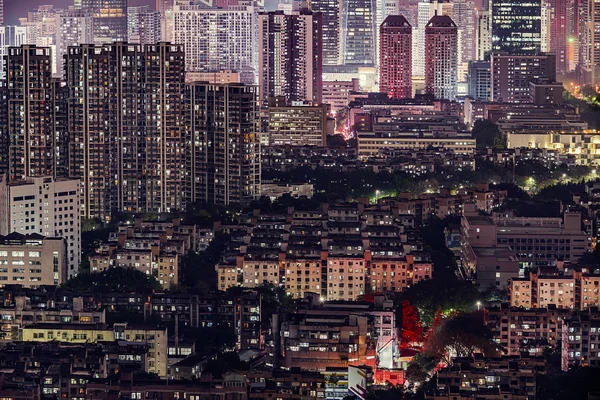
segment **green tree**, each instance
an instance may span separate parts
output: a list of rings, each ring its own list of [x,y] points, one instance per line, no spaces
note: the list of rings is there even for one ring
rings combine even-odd
[[[161,289],[161,285],[154,276],[148,275],[142,272],[132,268],[124,268],[119,267],[115,268],[110,268],[102,272],[88,273],[81,273],[67,281],[63,286],[70,289],[84,292],[89,290],[98,291],[133,292],[142,293]]]
[[[489,120],[477,120],[474,125],[472,129],[472,136],[476,139],[476,143],[477,147],[483,147],[481,148],[490,147],[505,148],[505,139],[499,129],[497,125]]]
[[[496,344],[493,341],[493,336],[491,332],[483,323],[481,316],[470,313],[460,313],[444,319],[439,326],[432,331],[427,341],[425,348],[427,353],[448,363],[450,363],[452,357],[464,357],[472,355],[474,353],[482,353],[486,356],[495,356],[497,352]]]

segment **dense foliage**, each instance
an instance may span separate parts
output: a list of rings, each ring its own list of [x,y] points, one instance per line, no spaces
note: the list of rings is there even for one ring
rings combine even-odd
[[[102,272],[88,273],[81,273],[67,281],[63,286],[70,289],[83,292],[91,290],[96,291],[132,292],[143,293],[155,290],[159,290],[161,286],[155,277],[132,268],[124,268],[119,267],[108,269]]]

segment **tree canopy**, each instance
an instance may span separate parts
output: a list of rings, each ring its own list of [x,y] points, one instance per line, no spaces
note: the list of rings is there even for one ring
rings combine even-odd
[[[102,272],[86,273],[81,273],[67,281],[63,286],[70,289],[81,291],[85,291],[89,290],[96,291],[105,291],[126,292],[130,291],[142,293],[161,289],[161,285],[154,276],[148,275],[142,272],[132,268],[125,268],[117,267],[115,268],[110,268]]]

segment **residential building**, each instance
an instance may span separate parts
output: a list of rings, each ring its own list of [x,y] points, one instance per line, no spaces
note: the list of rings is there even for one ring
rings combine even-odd
[[[7,78],[7,107],[0,112],[6,115],[8,126],[8,133],[1,140],[5,141],[1,147],[8,150],[7,157],[2,168],[8,175],[8,180],[21,180],[28,177],[49,176],[54,176],[54,163],[55,149],[54,136],[52,130],[52,89],[53,91],[50,48],[31,45],[23,45],[19,47],[9,47],[5,59],[5,70]]]
[[[491,56],[490,66],[491,70],[491,100],[495,102],[522,103],[528,103],[530,99],[530,90],[529,86],[531,81],[544,78],[554,82],[556,79],[556,58],[554,54],[519,55],[513,55],[505,53],[498,53],[494,52]]]
[[[380,78],[380,91],[386,93],[392,98],[412,98],[412,28],[404,16],[390,15],[384,21],[379,30],[380,58],[379,64]]]
[[[485,324],[491,331],[495,342],[504,349],[507,355],[518,355],[525,353],[532,355],[541,356],[544,350],[549,347],[556,347],[562,339],[561,331],[563,318],[568,318],[571,310],[552,306],[545,308],[533,308],[529,305],[524,307],[502,305],[486,309]]]
[[[5,57],[7,54],[9,47],[18,47],[23,44],[27,44],[27,27],[23,26],[0,26],[0,79],[6,79],[4,67],[5,61]]]
[[[458,82],[466,82],[469,63],[476,59],[476,12],[475,3],[471,0],[459,0],[452,3],[452,12],[451,17],[457,26],[458,30]]]
[[[297,13],[285,14],[281,11],[263,13],[259,14],[259,29],[258,36],[259,44],[258,76],[260,99],[264,107],[268,104],[270,99],[282,97],[288,102],[303,101],[314,102],[318,104],[322,102],[322,53],[321,16],[308,10],[303,10]]]
[[[273,342],[268,344],[269,351],[272,355],[267,362],[276,368],[281,367],[287,368],[298,367],[303,369],[323,371],[328,367],[345,367],[353,363],[392,369],[390,362],[394,354],[398,354],[397,331],[395,316],[391,302],[382,296],[377,296],[374,303],[358,302],[321,302],[317,295],[308,295],[306,305],[294,312],[272,320]],[[376,349],[380,349],[379,360],[375,360]]]
[[[269,135],[269,145],[276,145],[307,146],[316,146],[323,147],[326,143],[326,137],[328,133],[328,109],[327,105],[310,106],[311,105],[303,105],[299,106],[279,107],[268,107]]]
[[[597,17],[600,12],[600,4],[593,1],[583,1],[579,3],[579,11],[577,17],[575,17],[576,22],[579,26],[579,43],[580,47],[579,56],[579,64],[582,74],[582,83],[596,85],[600,82],[600,73],[599,69],[600,63],[600,50],[598,45],[600,42],[600,23]]]
[[[166,212],[185,209],[184,190],[186,154],[185,92],[184,58],[183,47],[164,43],[144,46],[119,42],[102,46],[84,45],[69,48],[66,60],[66,81],[70,91],[68,101],[69,161],[69,176],[82,180],[82,216],[109,220],[113,210],[125,212]]]
[[[188,107],[192,148],[188,157],[188,163],[186,167],[189,171],[187,181],[186,196],[189,202],[200,201],[223,205],[236,204],[246,204],[260,197],[260,129],[259,120],[258,87],[240,84],[221,84],[217,85],[196,82],[189,85],[188,90],[189,103]]]
[[[350,92],[358,92],[360,89],[358,78],[353,78],[348,81],[323,81],[322,98],[323,103],[329,105],[332,113],[335,113],[346,108],[350,102]]]
[[[438,99],[443,99],[454,100],[457,93],[458,53],[458,29],[456,25],[449,16],[443,15],[434,15],[427,24],[425,28],[425,92],[432,95]]]
[[[546,362],[543,357],[522,355],[493,358],[484,357],[481,353],[476,353],[472,357],[454,358],[449,366],[438,371],[435,389],[426,393],[425,398],[429,400],[456,399],[466,399],[475,396],[485,398],[506,398],[519,399],[536,398],[536,378],[538,374],[544,374],[546,367]]]
[[[162,39],[161,29],[160,12],[151,10],[149,5],[145,5],[145,6],[127,7],[128,33],[127,35],[129,43],[133,43],[145,45],[153,45],[160,42]]]
[[[491,3],[492,50],[495,51],[507,52],[509,54],[535,54],[541,50],[542,28],[542,21],[541,0],[533,0],[529,2],[524,2],[516,0],[503,0]]]
[[[600,306],[600,274],[598,270],[592,271],[581,267],[570,270],[549,269],[541,267],[537,270],[529,271],[529,274],[522,278],[513,278],[508,286],[509,298],[511,306],[531,308],[539,307],[541,308],[553,305],[557,307],[580,310]]]
[[[64,68],[64,58],[68,51],[68,47],[76,46],[83,44],[89,44],[94,42],[94,24],[92,14],[89,10],[76,9],[70,6],[67,10],[62,10],[57,13],[56,46],[57,68],[56,76],[63,78],[65,73]]]
[[[157,374],[160,378],[167,378],[167,344],[168,340],[167,329],[162,327],[116,323],[111,328],[105,324],[91,324],[87,325],[67,323],[56,323],[54,324],[36,324],[23,327],[22,332],[23,341],[36,342],[47,342],[56,341],[62,343],[96,343],[100,341],[106,341],[110,342],[119,341],[141,342],[150,344],[147,355],[148,363],[148,372]]]
[[[68,278],[75,276],[79,271],[81,260],[81,227],[80,204],[81,188],[79,180],[59,179],[53,179],[49,177],[39,177],[18,181],[7,181],[6,175],[0,177],[0,235],[7,235],[12,232],[16,232],[27,235],[35,233],[48,237],[61,237],[65,239],[67,246],[65,256],[68,264],[67,273]]]
[[[587,310],[576,313],[563,319],[562,328],[562,338],[561,367],[564,372],[573,367],[588,367],[597,368],[600,364],[600,314],[597,306]]]
[[[255,56],[258,52],[258,46],[256,29],[257,19],[256,9],[250,5],[231,6],[224,8],[212,8],[205,5],[192,2],[175,2],[172,9],[172,15],[173,25],[171,41],[184,47],[186,65],[184,70],[194,72],[208,72],[226,70],[235,70],[239,71],[248,69],[256,70],[258,61]],[[166,19],[168,25],[171,17],[168,13]]]
[[[45,237],[36,233],[25,235],[14,232],[4,236],[0,235],[0,266],[0,285],[5,286],[9,284],[21,284],[26,287],[38,287],[44,285],[59,285],[67,281],[67,269],[66,244],[64,238],[55,238]]]

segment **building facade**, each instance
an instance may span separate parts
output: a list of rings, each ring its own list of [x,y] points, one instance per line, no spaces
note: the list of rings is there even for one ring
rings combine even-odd
[[[270,98],[284,97],[287,102],[301,101],[322,102],[322,49],[321,16],[310,11],[304,10],[297,13],[285,14],[281,11],[259,14],[259,31],[258,38],[259,42],[258,79],[261,103],[266,104]]]
[[[458,67],[458,30],[456,25],[449,16],[435,15],[428,23],[425,28],[425,89],[426,93],[434,95],[436,99],[443,99],[454,100],[457,93]]]
[[[260,130],[257,86],[238,84],[222,84],[216,85],[197,82],[189,85],[188,91],[190,131],[190,142],[192,146],[186,165],[188,173],[186,190],[189,201],[206,201],[210,203],[225,205],[234,204],[246,204],[260,197]]]
[[[55,238],[45,237],[37,233],[25,235],[14,232],[4,236],[0,235],[0,286],[19,284],[25,287],[38,287],[42,285],[59,285],[67,281],[67,267],[66,244],[64,238]]]
[[[380,59],[379,63],[380,73],[380,91],[387,93],[390,98],[412,98],[412,28],[404,16],[388,16],[381,25],[379,31]]]
[[[502,1],[492,2],[491,7],[492,47],[493,51],[507,52],[509,54],[519,54],[523,53],[534,54],[541,51],[542,29],[542,13],[541,0],[534,0],[526,2],[515,0],[500,0]]]
[[[0,180],[0,235],[7,235],[12,232],[16,232],[27,235],[35,233],[48,237],[63,237],[67,244],[65,256],[68,266],[68,278],[73,277],[78,273],[81,260],[81,230],[80,203],[81,189],[79,180],[59,179],[55,180],[50,177],[38,177],[20,181],[7,182],[6,174]]]

